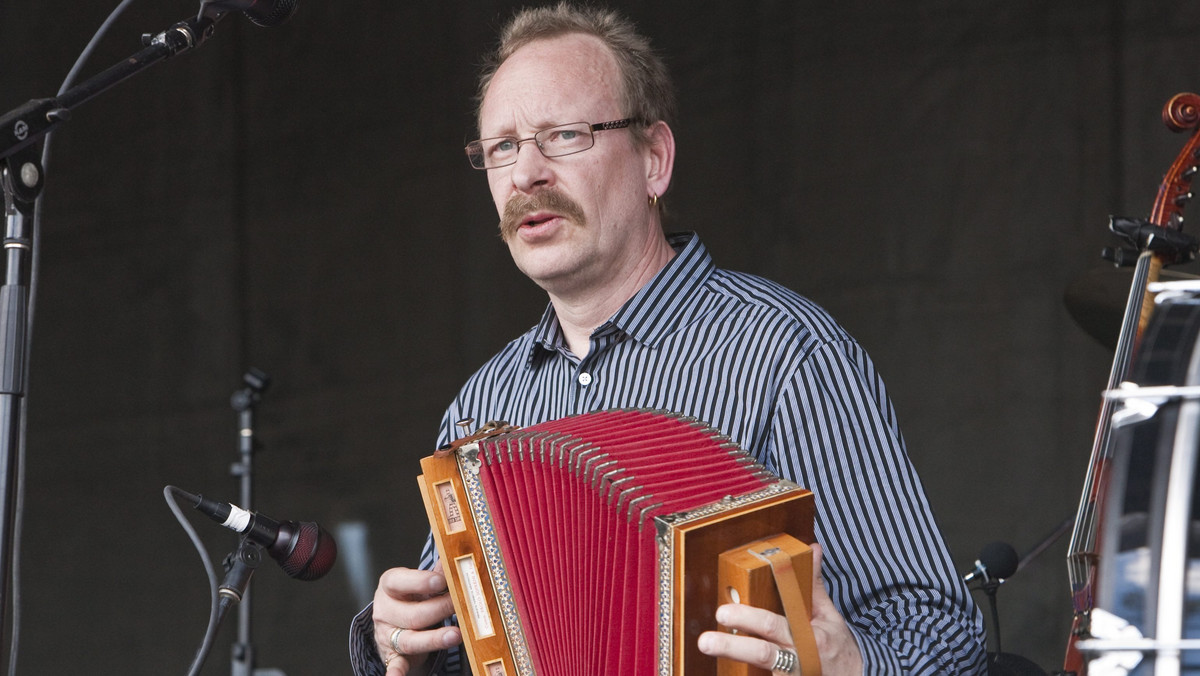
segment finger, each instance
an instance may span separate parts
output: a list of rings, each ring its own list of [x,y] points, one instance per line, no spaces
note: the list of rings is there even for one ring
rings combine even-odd
[[[458,627],[452,626],[447,626],[426,630],[409,630],[401,631],[396,634],[395,646],[392,641],[392,633],[396,631],[394,627],[381,636],[378,627],[376,633],[376,639],[381,656],[385,658],[397,653],[411,662],[416,657],[445,649],[461,643],[461,633]]]
[[[386,571],[381,575],[376,596],[381,592],[392,598],[403,600],[419,600],[434,595],[444,593],[447,587],[444,575],[439,571],[420,570],[405,568],[393,568]]]
[[[454,613],[454,606],[449,597],[436,597],[418,602],[385,602],[374,605],[371,618],[374,623],[374,638],[379,646],[380,655],[396,647],[391,645],[392,634],[398,629],[405,629],[402,633],[396,635],[397,645],[402,645],[400,641],[410,639],[406,634],[417,634],[426,644],[433,639],[428,636],[428,632],[437,632],[443,622]],[[396,652],[428,652],[410,648],[396,648]],[[445,647],[439,643],[434,650]],[[454,645],[458,641],[453,641],[448,645]]]
[[[452,599],[447,596],[439,596],[419,601],[403,601],[394,599],[385,595],[381,596],[377,595],[372,611],[372,619],[377,628],[377,633],[381,631],[383,635],[389,635],[393,628],[422,629],[435,627],[451,616],[454,611]]]
[[[840,614],[828,593],[822,573],[823,549],[819,544],[813,542],[811,546],[813,553],[813,571],[812,604],[811,612],[814,620],[829,617],[831,613],[837,615],[840,619]]]
[[[819,586],[824,587],[823,569],[824,553],[823,547],[818,543],[811,543],[811,548],[813,555],[813,577],[814,587]]]
[[[730,634],[725,632],[707,631],[700,635],[697,645],[701,652],[712,657],[723,657],[769,670],[774,665],[779,648],[776,644],[751,636]]]
[[[372,617],[375,627],[376,640],[387,647],[392,632],[397,628],[403,628],[411,630],[422,630],[428,628],[436,628],[454,613],[452,599],[447,596],[437,596],[419,601],[401,601],[385,597],[377,600],[373,608]]]
[[[784,616],[762,609],[743,604],[725,604],[717,608],[716,617],[718,623],[741,634],[757,637],[786,648],[793,647],[790,625]]]
[[[412,670],[415,665],[407,658],[394,653],[391,653],[385,661],[386,672],[384,676],[407,676]]]

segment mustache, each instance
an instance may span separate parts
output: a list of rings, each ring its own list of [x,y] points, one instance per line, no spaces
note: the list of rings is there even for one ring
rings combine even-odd
[[[572,199],[556,189],[548,188],[529,194],[514,194],[506,203],[499,226],[500,236],[505,242],[514,235],[528,214],[540,211],[549,211],[560,215],[581,226],[585,224],[585,218],[582,207]]]

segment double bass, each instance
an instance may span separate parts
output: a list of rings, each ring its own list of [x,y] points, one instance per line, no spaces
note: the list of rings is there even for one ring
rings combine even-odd
[[[1128,377],[1133,358],[1154,307],[1154,296],[1148,289],[1165,265],[1191,260],[1196,254],[1196,241],[1182,234],[1183,210],[1192,196],[1190,185],[1200,163],[1200,95],[1182,92],[1171,98],[1164,107],[1162,115],[1165,124],[1174,132],[1192,132],[1162,180],[1149,219],[1113,218],[1109,228],[1132,246],[1137,255],[1134,273],[1107,386],[1108,391],[1116,390]],[[1113,453],[1112,418],[1115,406],[1111,398],[1105,397],[1099,415],[1080,502],[1076,515],[1067,557],[1074,616],[1063,666],[1064,673],[1082,676],[1087,672],[1086,662],[1077,647],[1077,641],[1090,637],[1100,559],[1099,532],[1108,482],[1108,465]],[[1110,256],[1118,264],[1128,263],[1128,249]]]

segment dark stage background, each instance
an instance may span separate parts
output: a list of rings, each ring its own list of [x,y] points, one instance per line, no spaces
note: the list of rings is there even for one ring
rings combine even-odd
[[[545,297],[514,269],[498,236],[484,177],[469,168],[459,148],[471,136],[475,64],[512,2],[302,2],[290,23],[268,30],[231,16],[200,49],[164,63],[81,107],[55,137],[45,201],[41,280],[33,350],[22,597],[21,673],[183,673],[203,634],[208,599],[201,564],[160,496],[166,484],[234,501],[237,433],[229,398],[251,365],[275,378],[259,410],[256,507],[273,516],[365,531],[365,549],[343,534],[340,565],[321,582],[292,582],[270,563],[254,577],[254,625],[260,665],[296,674],[347,673],[346,626],[384,567],[414,564],[426,526],[414,480],[446,404],[461,381],[492,352],[538,319]],[[670,228],[699,230],[722,266],[772,277],[826,305],[871,351],[890,386],[911,450],[960,569],[968,569],[982,545],[998,538],[1025,552],[1075,511],[1111,352],[1072,321],[1063,294],[1074,281],[1094,290],[1116,280],[1113,305],[1121,303],[1120,280],[1099,260],[1108,214],[1147,215],[1159,180],[1184,141],[1159,122],[1161,105],[1176,92],[1200,90],[1200,4],[1120,1],[758,2],[620,2],[665,53],[677,81],[681,107]],[[0,1],[0,112],[53,92],[115,2]],[[1063,539],[1003,587],[1000,594],[1005,648],[1056,669],[1070,622]],[[140,0],[115,26],[84,73],[90,75],[140,50],[139,39],[197,11],[195,2]],[[237,538],[214,524],[196,523],[216,558],[233,548]],[[226,624],[205,673],[227,673],[234,624]]]

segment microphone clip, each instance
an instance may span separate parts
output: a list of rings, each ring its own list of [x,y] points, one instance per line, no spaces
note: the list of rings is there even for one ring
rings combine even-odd
[[[233,605],[241,602],[249,585],[251,577],[263,560],[263,547],[248,537],[244,537],[235,550],[226,555],[222,565],[227,574],[218,590],[221,601],[221,611],[226,610]]]

